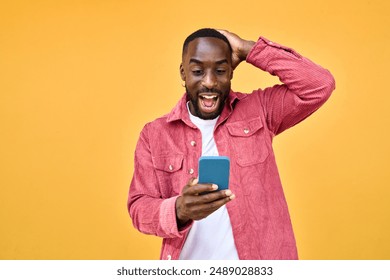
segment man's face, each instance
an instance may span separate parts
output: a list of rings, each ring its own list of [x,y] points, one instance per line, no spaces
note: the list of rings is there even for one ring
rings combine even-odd
[[[212,37],[202,37],[194,40],[189,43],[186,50],[183,55],[182,62],[180,69],[181,76],[186,85],[187,95],[190,101],[189,106],[191,113],[196,116],[203,119],[213,119],[220,115],[224,106],[225,101],[230,91],[231,81],[233,73],[231,58],[231,53],[227,44],[223,40]]]

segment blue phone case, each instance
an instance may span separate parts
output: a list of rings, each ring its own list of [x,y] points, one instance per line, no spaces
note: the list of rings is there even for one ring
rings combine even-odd
[[[199,183],[212,183],[218,185],[218,190],[228,189],[229,185],[230,165],[230,159],[225,156],[203,156],[199,158]]]

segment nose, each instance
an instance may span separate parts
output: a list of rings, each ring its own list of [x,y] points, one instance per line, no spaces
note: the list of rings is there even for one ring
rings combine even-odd
[[[202,85],[207,88],[210,89],[216,86],[217,84],[217,80],[216,76],[212,73],[208,72],[203,77],[202,81]]]

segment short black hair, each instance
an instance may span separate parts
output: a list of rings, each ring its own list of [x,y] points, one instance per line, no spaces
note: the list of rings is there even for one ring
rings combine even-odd
[[[209,28],[204,28],[196,31],[189,35],[185,40],[183,46],[182,54],[184,54],[189,43],[194,40],[198,38],[205,37],[211,37],[220,39],[227,43],[230,52],[232,52],[232,48],[227,38],[223,34],[219,32],[215,29]]]

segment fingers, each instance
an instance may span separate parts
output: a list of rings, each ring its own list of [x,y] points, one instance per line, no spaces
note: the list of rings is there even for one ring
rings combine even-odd
[[[192,220],[199,220],[204,218],[208,216],[227,203],[232,200],[231,197],[225,194],[226,191],[220,191],[218,195],[220,195],[220,199],[209,198],[216,194],[216,193],[205,195],[196,196],[192,201],[187,199],[183,201],[183,209],[186,209],[185,213],[188,218]],[[205,196],[209,196],[208,198]]]
[[[232,199],[236,198],[235,197],[234,193],[233,195],[230,189],[217,192],[214,191],[218,190],[218,186],[214,184],[198,184],[198,179],[196,178],[191,178],[188,183],[183,189],[182,191],[182,195],[201,195],[201,198],[197,198],[202,202],[205,202],[212,201],[226,197],[230,197]]]
[[[239,37],[235,34],[231,32],[230,32],[227,30],[219,29],[215,29],[227,38],[232,46],[232,47],[237,43],[237,39],[239,39]]]
[[[230,191],[232,190],[226,190],[225,192],[225,196],[230,198],[228,199],[231,200],[235,199],[235,195]]]
[[[227,37],[232,36],[230,37],[235,36],[239,37],[236,35],[236,34],[224,29],[216,29],[216,30]]]
[[[200,220],[207,217],[208,216],[230,201],[230,197],[226,197],[223,199],[217,200],[210,203],[204,204],[196,205],[191,209],[193,210],[192,215],[192,220]]]
[[[227,201],[234,199],[236,195],[232,194],[231,190],[220,190],[222,191],[213,192],[205,194],[199,196],[198,201],[201,203],[210,203],[219,200],[227,198],[229,198],[229,200]]]
[[[176,205],[177,217],[180,222],[185,222],[189,220],[198,220],[202,219],[206,217],[215,211],[219,208],[235,198],[235,196],[231,190],[225,190],[217,191],[217,186],[213,184],[199,184],[197,179],[191,178],[187,185],[183,188],[181,196],[178,199]],[[211,192],[206,194],[201,194],[205,192]]]
[[[226,34],[229,32],[226,30],[220,29],[216,29],[217,31],[226,36]]]
[[[182,194],[184,198],[184,203],[186,208],[190,209],[191,207],[193,213],[197,211],[202,212],[210,210],[214,211],[223,205],[235,198],[235,195],[229,190],[214,191],[206,194],[201,194],[207,189],[210,184],[206,184],[202,185],[196,185],[189,188],[185,191]]]
[[[191,185],[196,185],[198,182],[199,181],[198,178],[192,178],[190,179],[188,184]]]
[[[218,186],[214,184],[198,184],[198,179],[193,177],[183,189],[182,193],[188,195],[198,195],[206,192],[210,192],[214,191],[218,189]]]
[[[234,33],[227,30],[221,29],[215,29],[219,32],[226,37],[230,41],[238,41],[242,40],[238,35]]]

